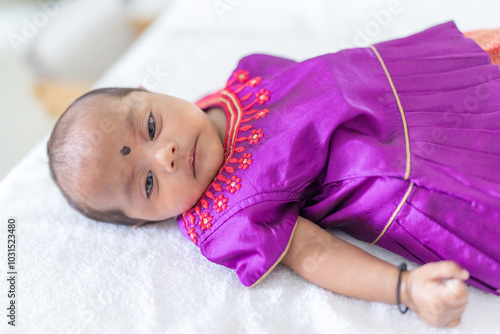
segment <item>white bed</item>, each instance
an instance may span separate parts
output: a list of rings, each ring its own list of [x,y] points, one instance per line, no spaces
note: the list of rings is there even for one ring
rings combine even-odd
[[[175,223],[145,226],[139,229],[94,222],[79,215],[68,206],[49,176],[45,150],[48,133],[0,184],[0,240],[2,277],[0,285],[0,333],[482,333],[500,333],[500,298],[469,287],[470,301],[460,326],[452,330],[430,328],[413,313],[401,315],[395,306],[359,301],[334,294],[309,283],[281,264],[253,289],[244,288],[231,270],[211,263],[202,256],[197,247],[183,236]],[[205,1],[183,0],[174,2],[153,25],[102,77],[95,87],[144,85],[151,90],[171,94],[192,101],[221,86],[241,56],[253,53],[269,53],[299,60],[366,42],[372,43],[417,32],[435,24],[453,19],[462,30],[500,27],[500,2],[489,0],[473,1],[443,1],[379,0],[342,2],[329,0],[297,1],[235,0]],[[11,215],[17,218],[18,271],[16,286],[16,328],[7,324],[8,291],[6,261],[7,220]],[[378,247],[356,241],[343,234],[333,232],[391,263],[397,264],[402,259]]]

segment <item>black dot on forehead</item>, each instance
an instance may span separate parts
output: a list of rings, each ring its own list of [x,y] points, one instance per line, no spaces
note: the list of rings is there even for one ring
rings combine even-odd
[[[123,147],[120,151],[123,156],[125,156],[129,154],[130,152],[130,148],[126,146],[123,146]]]

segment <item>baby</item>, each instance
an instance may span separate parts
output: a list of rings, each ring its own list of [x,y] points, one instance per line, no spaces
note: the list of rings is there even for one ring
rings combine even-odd
[[[77,99],[58,120],[47,146],[52,177],[72,206],[87,217],[100,221],[135,226],[176,217],[180,229],[209,260],[235,270],[244,286],[254,286],[280,262],[308,280],[333,292],[369,301],[397,304],[403,313],[408,306],[430,325],[452,327],[459,324],[467,303],[467,288],[463,281],[497,295],[500,260],[498,248],[499,229],[489,222],[500,221],[495,205],[500,197],[500,182],[489,171],[500,162],[500,151],[485,153],[482,145],[494,147],[496,136],[480,129],[500,132],[500,117],[483,118],[500,107],[500,71],[478,44],[462,35],[451,21],[403,39],[317,57],[301,62],[265,55],[243,57],[224,88],[193,104],[170,96],[152,93],[142,88],[109,88],[94,90]],[[410,272],[381,260],[327,232],[326,227],[339,227],[361,240],[372,242],[424,265]],[[464,122],[454,126],[445,123],[442,113],[464,114],[455,102],[474,95],[481,107]],[[477,164],[470,174],[470,163]]]
[[[213,109],[205,113],[191,103],[169,96],[150,93],[143,89],[106,88],[92,91],[77,99],[58,120],[48,145],[51,171],[54,179],[71,205],[87,217],[101,221],[138,226],[143,223],[161,221],[181,214],[196,204],[221,166],[224,153],[222,144],[225,130],[225,117],[222,111]]]

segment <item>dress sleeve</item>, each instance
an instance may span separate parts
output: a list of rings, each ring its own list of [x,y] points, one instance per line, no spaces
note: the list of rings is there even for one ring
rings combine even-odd
[[[241,58],[236,68],[233,72],[233,77],[235,72],[240,71],[244,71],[250,73],[252,77],[258,77],[267,78],[276,75],[292,66],[296,65],[298,63],[296,61],[286,58],[271,55],[263,54],[254,54]]]
[[[297,62],[290,59],[264,54],[253,54],[241,58],[238,64],[229,77],[226,83],[225,88],[226,88],[236,83],[249,83],[251,87],[260,83],[261,80],[275,76],[287,69],[297,64]],[[206,110],[217,105],[221,107],[220,103],[214,103],[214,97],[219,96],[221,89],[209,93],[194,103],[202,110]],[[248,82],[251,77],[252,78],[253,83]]]
[[[233,215],[208,237],[200,246],[202,254],[211,261],[235,270],[242,284],[248,287],[254,286],[264,278],[281,260],[287,251],[293,236],[298,216],[299,204],[295,202],[286,203],[273,201],[266,201],[249,206]]]

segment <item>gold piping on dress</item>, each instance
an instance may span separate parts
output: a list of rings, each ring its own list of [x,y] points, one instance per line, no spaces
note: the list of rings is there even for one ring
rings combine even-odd
[[[289,248],[295,232],[297,226],[298,219],[298,217],[291,234],[287,245],[285,249],[277,261],[273,264],[269,270],[265,273],[253,284],[248,288],[250,288],[254,287],[256,285],[264,279],[280,262],[282,259],[286,254]]]
[[[394,85],[390,75],[387,69],[383,60],[378,52],[374,46],[369,46],[373,51],[377,57],[386,75],[396,100],[401,116],[403,123],[405,135],[406,151],[407,161],[406,166],[406,170],[404,179],[406,180],[409,178],[410,170],[410,153],[409,138],[406,119],[401,103]]]
[[[406,168],[404,180],[408,180],[410,172],[410,150],[408,130],[405,114],[395,87],[393,83],[392,79],[382,58],[377,50],[374,46],[369,46],[375,54],[379,61],[386,75],[392,90],[398,106],[401,116],[404,128],[405,137],[406,155]],[[380,240],[380,239],[386,232],[393,222],[395,218],[401,209],[403,205],[406,201],[415,183],[411,182],[407,191],[405,195],[394,212],[382,231],[378,236],[371,244],[374,244]]]
[[[403,205],[407,199],[414,185],[415,184],[411,182],[409,187],[405,195],[401,201],[387,224],[379,235],[371,244],[375,244],[385,233],[391,225],[397,215],[401,209]]]

